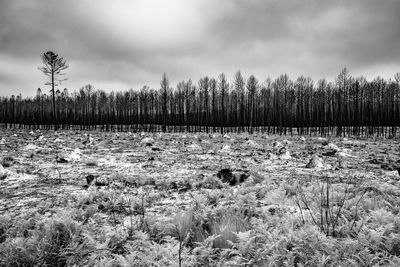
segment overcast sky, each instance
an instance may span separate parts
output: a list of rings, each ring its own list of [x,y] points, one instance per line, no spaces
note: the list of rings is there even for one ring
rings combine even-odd
[[[379,75],[388,79],[400,70],[400,0],[394,0],[248,0],[33,0],[0,0],[0,95],[22,94],[26,96],[34,95],[38,86],[48,93],[49,87],[44,85],[46,78],[38,69],[41,64],[40,54],[49,50],[54,51],[65,58],[70,67],[66,71],[67,80],[60,86],[73,91],[89,83],[97,89],[120,91],[131,88],[138,89],[145,85],[158,89],[162,73],[166,72],[173,86],[182,80],[192,79],[196,82],[205,75],[216,77],[223,71],[231,82],[235,71],[240,69],[246,78],[253,73],[261,82],[268,77],[274,78],[286,72],[293,80],[300,75],[310,76],[315,80],[322,78],[333,79],[345,65],[355,77],[362,75],[370,79]]]

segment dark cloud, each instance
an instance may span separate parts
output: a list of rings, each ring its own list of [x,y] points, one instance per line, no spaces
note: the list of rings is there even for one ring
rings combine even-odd
[[[331,77],[342,67],[346,65],[354,69],[363,68],[367,66],[389,63],[400,64],[400,54],[395,52],[400,46],[400,16],[398,16],[400,8],[400,2],[395,0],[383,1],[364,0],[348,1],[253,1],[249,1],[235,1],[217,21],[213,33],[220,41],[221,49],[227,47],[231,51],[230,56],[238,58],[240,62],[246,62],[245,56],[256,64],[261,64],[264,60],[264,68],[272,70],[278,69],[282,72],[288,71],[294,73],[306,70],[310,75],[323,77],[327,76]]]
[[[139,88],[145,84],[158,88],[161,74],[166,71],[173,84],[183,79],[191,78],[195,81],[205,75],[215,76],[224,71],[230,78],[238,68],[248,75],[255,74],[261,81],[268,76],[274,77],[287,72],[293,79],[302,74],[309,75],[315,79],[325,77],[332,80],[343,66],[347,66],[354,75],[362,74],[389,77],[400,70],[400,55],[397,50],[400,45],[400,0],[356,0],[348,1],[308,0],[300,1],[278,0],[241,0],[223,1],[201,0],[116,0],[111,2],[104,0],[75,0],[71,1],[51,0],[1,0],[0,8],[0,96],[21,92],[26,95],[33,95],[36,87],[43,87],[45,78],[36,68],[41,64],[40,54],[48,50],[54,50],[66,58],[71,67],[66,71],[69,80],[62,85],[74,90],[88,83],[102,89],[124,90],[130,88]]]

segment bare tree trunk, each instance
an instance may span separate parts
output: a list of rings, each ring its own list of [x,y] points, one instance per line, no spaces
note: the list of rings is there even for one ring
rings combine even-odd
[[[57,130],[57,125],[56,127],[57,122],[56,117],[56,109],[55,96],[54,75],[54,71],[52,71],[51,76],[52,93],[53,107],[53,120],[54,130]]]

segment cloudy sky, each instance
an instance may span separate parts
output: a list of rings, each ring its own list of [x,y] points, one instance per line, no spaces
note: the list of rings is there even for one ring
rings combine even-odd
[[[322,77],[332,80],[345,65],[355,77],[362,75],[370,79],[379,75],[388,79],[400,70],[400,0],[236,0],[114,0],[0,0],[0,96],[21,93],[25,96],[33,96],[38,87],[48,91],[45,85],[46,77],[37,69],[41,64],[40,54],[49,50],[54,51],[65,58],[70,66],[66,71],[67,81],[61,85],[72,91],[90,83],[98,89],[115,90],[139,89],[145,84],[158,89],[162,73],[166,72],[172,84],[191,78],[195,81],[206,75],[215,77],[223,71],[231,81],[235,71],[240,69],[245,77],[254,74],[260,81],[286,73],[293,79],[300,75],[311,76],[315,81]]]

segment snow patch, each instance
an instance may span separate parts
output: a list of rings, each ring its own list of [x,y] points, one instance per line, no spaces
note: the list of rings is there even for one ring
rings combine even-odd
[[[308,168],[323,168],[324,166],[323,160],[319,157],[315,155],[310,159],[310,160],[305,167]]]
[[[189,149],[192,150],[201,150],[202,149],[200,145],[196,144],[192,144],[186,147]]]
[[[291,159],[291,155],[289,151],[287,149],[286,151],[278,157],[282,160],[289,160]]]
[[[355,156],[351,155],[350,154],[343,151],[339,152],[337,154],[338,159],[339,158],[355,158]]]
[[[256,142],[253,140],[248,140],[247,142],[246,140],[246,145],[247,145],[251,147],[257,148],[261,146]]]
[[[339,151],[340,150],[338,146],[333,143],[328,143],[327,147],[330,149],[335,151]]]
[[[2,180],[6,178],[7,176],[11,174],[11,172],[3,168],[3,167],[0,163],[0,180]]]
[[[35,150],[39,149],[39,147],[33,144],[30,144],[26,145],[24,148],[23,146],[23,150]]]
[[[69,161],[74,161],[72,162],[80,161],[83,155],[80,149],[79,148],[75,148],[72,152],[67,155],[66,158]]]
[[[153,144],[154,143],[154,139],[148,137],[143,139],[142,138],[141,143],[146,144],[148,143]]]
[[[286,139],[282,141],[283,144],[288,145],[292,144],[292,142]]]
[[[231,151],[231,147],[228,145],[226,144],[222,146],[221,151],[224,152],[230,152]]]
[[[274,149],[275,148],[278,148],[283,147],[282,143],[278,142],[279,141],[274,141],[272,145]]]

